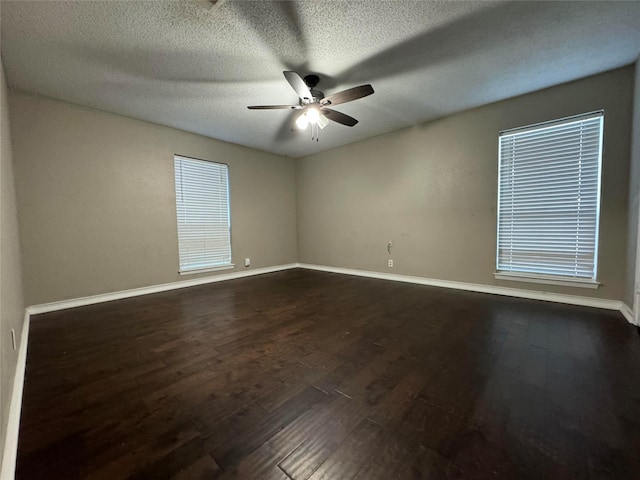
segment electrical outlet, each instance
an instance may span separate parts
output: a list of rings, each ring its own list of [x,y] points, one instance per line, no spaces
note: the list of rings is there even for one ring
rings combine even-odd
[[[392,259],[389,259],[388,262],[388,267],[393,267],[394,263]]]
[[[249,267],[251,263],[251,262],[250,258],[245,258],[245,262],[244,263],[245,267]]]
[[[17,348],[15,329],[11,329],[11,333],[12,345],[14,352]]]

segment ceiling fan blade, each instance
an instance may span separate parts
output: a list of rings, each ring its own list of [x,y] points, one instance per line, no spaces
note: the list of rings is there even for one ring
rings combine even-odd
[[[324,116],[330,120],[347,126],[352,127],[358,123],[358,120],[350,116],[340,112],[330,109],[326,108],[322,108],[321,111]]]
[[[352,101],[369,95],[375,93],[371,85],[367,84],[352,88],[329,95],[320,100],[321,105],[336,105]]]
[[[257,110],[280,109],[297,109],[302,108],[298,106],[284,105],[264,105],[262,106],[249,106],[246,108],[250,109]]]
[[[302,99],[308,99],[309,103],[313,99],[312,95],[308,87],[304,81],[296,72],[292,71],[284,71],[283,73],[286,79],[292,87],[298,96]]]

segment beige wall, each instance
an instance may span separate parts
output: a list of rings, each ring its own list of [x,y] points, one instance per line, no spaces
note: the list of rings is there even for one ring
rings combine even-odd
[[[629,67],[466,112],[294,161],[286,158],[119,116],[44,98],[17,93],[10,94],[12,128],[22,239],[27,304],[35,304],[194,278],[177,275],[177,248],[172,162],[173,153],[230,163],[233,253],[239,271],[244,257],[252,257],[252,268],[300,262],[420,276],[432,278],[617,299],[628,298],[629,281],[627,273],[628,215],[628,184],[632,105],[633,69]],[[602,108],[605,108],[605,141],[599,270],[602,287],[594,291],[494,280],[497,153],[497,134],[500,130]],[[392,239],[395,268],[387,268],[386,242]]]
[[[15,328],[17,345],[20,341],[24,316],[24,307],[20,258],[20,247],[14,181],[12,149],[10,139],[10,128],[7,95],[7,89],[3,66],[0,75],[0,127],[1,131],[0,164],[0,363],[0,452],[3,452],[11,396],[17,361],[17,350],[13,350],[10,330]]]
[[[640,243],[637,237],[638,231],[638,223],[640,219],[640,59],[636,62],[635,69],[635,74],[634,97],[633,103],[634,107],[632,137],[631,170],[630,168],[629,215],[628,256],[628,266],[624,301],[628,307],[634,308],[634,286],[636,282],[640,285],[640,277],[636,279],[636,276],[640,276],[640,272],[636,272],[637,253],[640,248]],[[635,306],[636,310],[640,306]]]
[[[483,284],[540,290],[620,300],[624,295],[627,243],[628,181],[631,126],[633,69],[628,67],[600,75],[464,112],[442,119],[303,158],[297,162],[298,242],[300,262]],[[498,131],[590,111],[605,108],[605,129],[600,233],[599,276],[602,286],[596,290],[557,287],[517,282],[496,281],[493,276],[495,270]],[[386,243],[393,240],[394,268],[388,268]]]
[[[173,161],[173,154],[229,163],[233,256],[237,271],[245,270],[243,259],[250,256],[253,268],[291,263],[297,260],[296,230],[295,171],[293,160],[161,126],[49,99],[10,92],[13,149],[16,160],[16,182],[23,250],[23,262],[27,304],[31,305],[195,278],[195,275],[179,276]]]

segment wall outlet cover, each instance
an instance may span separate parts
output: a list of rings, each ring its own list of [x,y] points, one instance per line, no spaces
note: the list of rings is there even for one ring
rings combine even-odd
[[[244,261],[245,267],[249,267],[251,263],[250,258],[245,258],[245,263]]]

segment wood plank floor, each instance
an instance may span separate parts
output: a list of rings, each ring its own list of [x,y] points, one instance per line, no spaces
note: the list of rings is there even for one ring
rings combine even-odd
[[[640,338],[620,313],[310,271],[298,269],[41,315],[32,319],[18,454],[17,479],[360,479],[640,479]]]

